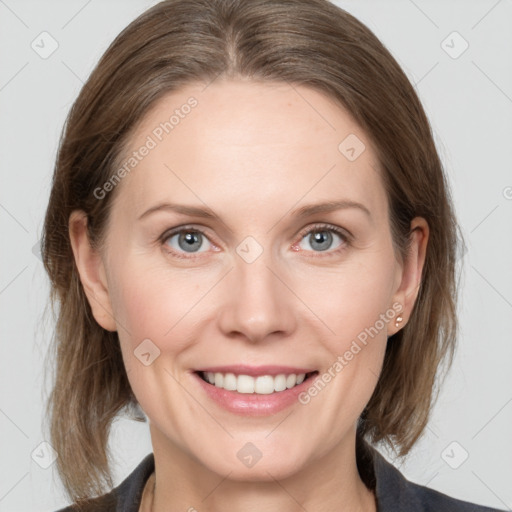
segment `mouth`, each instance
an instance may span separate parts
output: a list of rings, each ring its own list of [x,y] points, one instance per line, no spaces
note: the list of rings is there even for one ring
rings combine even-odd
[[[206,383],[217,388],[242,394],[263,395],[268,395],[277,394],[296,387],[315,377],[319,372],[315,370],[310,372],[294,373],[286,372],[274,374],[266,373],[251,375],[243,373],[204,371],[196,371],[195,373]]]
[[[319,374],[318,370],[305,367],[300,367],[268,365],[252,366],[244,365],[231,365],[227,366],[204,367],[192,370],[193,381],[205,398],[228,412],[244,416],[269,416],[299,404],[299,395],[312,385]]]

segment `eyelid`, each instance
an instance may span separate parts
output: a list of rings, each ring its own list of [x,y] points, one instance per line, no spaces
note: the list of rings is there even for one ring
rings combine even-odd
[[[345,229],[329,223],[323,222],[318,222],[305,228],[299,232],[298,236],[300,237],[298,242],[294,243],[292,247],[296,247],[305,236],[314,232],[331,231],[338,235],[342,240],[341,246],[333,250],[319,251],[304,251],[310,259],[319,257],[323,258],[327,258],[339,255],[339,253],[347,249],[352,243],[353,239],[353,235]]]
[[[305,236],[314,232],[325,231],[331,231],[337,234],[344,242],[342,247],[334,250],[320,251],[304,251],[315,254],[320,257],[327,254],[332,255],[337,253],[346,248],[351,242],[353,238],[352,234],[345,229],[335,225],[323,222],[317,222],[304,228],[297,234],[298,240],[292,244],[292,247],[296,246]],[[207,234],[205,229],[192,224],[188,224],[174,227],[166,231],[159,237],[158,241],[163,245],[172,237],[183,232],[196,232],[202,234],[214,247],[218,247],[210,238]],[[170,248],[166,251],[179,258],[198,258],[203,253],[188,253],[188,257],[183,255],[187,252],[178,252]]]
[[[328,223],[322,222],[318,222],[308,226],[299,232],[298,235],[302,237],[312,232],[324,230],[329,231],[333,231],[343,238],[349,241],[353,238],[352,234],[347,230],[338,226]]]
[[[167,244],[165,243],[172,237],[183,232],[194,232],[201,233],[215,248],[216,246],[210,239],[205,230],[195,225],[180,225],[182,226],[177,226],[166,231],[158,238],[158,242],[163,246]],[[189,255],[185,257],[186,252],[178,252],[173,249],[169,247],[166,251],[176,257],[185,259],[196,258],[203,253],[188,253]]]

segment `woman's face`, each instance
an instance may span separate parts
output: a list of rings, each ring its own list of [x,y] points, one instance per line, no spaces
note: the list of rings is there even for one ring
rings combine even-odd
[[[129,172],[121,173],[107,231],[107,244],[99,264],[98,280],[105,289],[90,299],[96,319],[106,328],[118,331],[125,365],[133,391],[150,421],[154,445],[178,453],[219,474],[254,479],[283,478],[332,453],[354,435],[357,420],[371,396],[381,370],[387,339],[394,331],[398,309],[407,312],[418,268],[409,271],[396,260],[390,232],[387,200],[376,155],[366,135],[345,111],[321,94],[304,86],[218,80],[209,85],[190,85],[163,98],[138,127],[127,155]],[[308,211],[306,207],[337,202],[339,207]],[[200,372],[212,372],[215,385],[204,381]],[[112,193],[108,185],[97,193],[102,194]]]

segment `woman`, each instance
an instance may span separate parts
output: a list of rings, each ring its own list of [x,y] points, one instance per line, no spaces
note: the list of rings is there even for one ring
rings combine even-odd
[[[84,86],[69,115],[58,156],[44,230],[43,257],[60,308],[56,331],[56,380],[50,402],[52,444],[57,451],[59,472],[75,506],[63,510],[167,511],[172,510],[251,510],[490,511],[409,482],[369,444],[384,440],[405,456],[426,427],[433,398],[434,379],[441,360],[452,357],[456,337],[455,300],[456,223],[446,182],[427,119],[412,86],[392,56],[366,27],[342,10],[323,0],[186,1],[167,0],[146,11],[115,39]],[[113,492],[106,448],[110,425],[118,413],[139,406],[148,418],[153,451]]]

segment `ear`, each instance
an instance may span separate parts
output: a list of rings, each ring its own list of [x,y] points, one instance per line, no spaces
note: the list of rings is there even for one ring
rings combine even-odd
[[[403,263],[401,271],[398,275],[399,285],[393,296],[393,303],[397,302],[401,304],[401,309],[397,313],[396,317],[400,316],[404,319],[396,328],[394,320],[390,325],[388,331],[388,336],[392,335],[405,326],[410,316],[417,298],[421,282],[422,272],[425,261],[427,247],[429,236],[429,226],[425,219],[421,217],[415,217],[411,222],[410,246]]]
[[[109,331],[116,331],[117,328],[112,309],[103,261],[98,251],[92,248],[87,232],[87,215],[82,211],[76,210],[71,213],[69,220],[69,234],[75,261],[79,274],[80,279],[95,319],[100,326]]]

